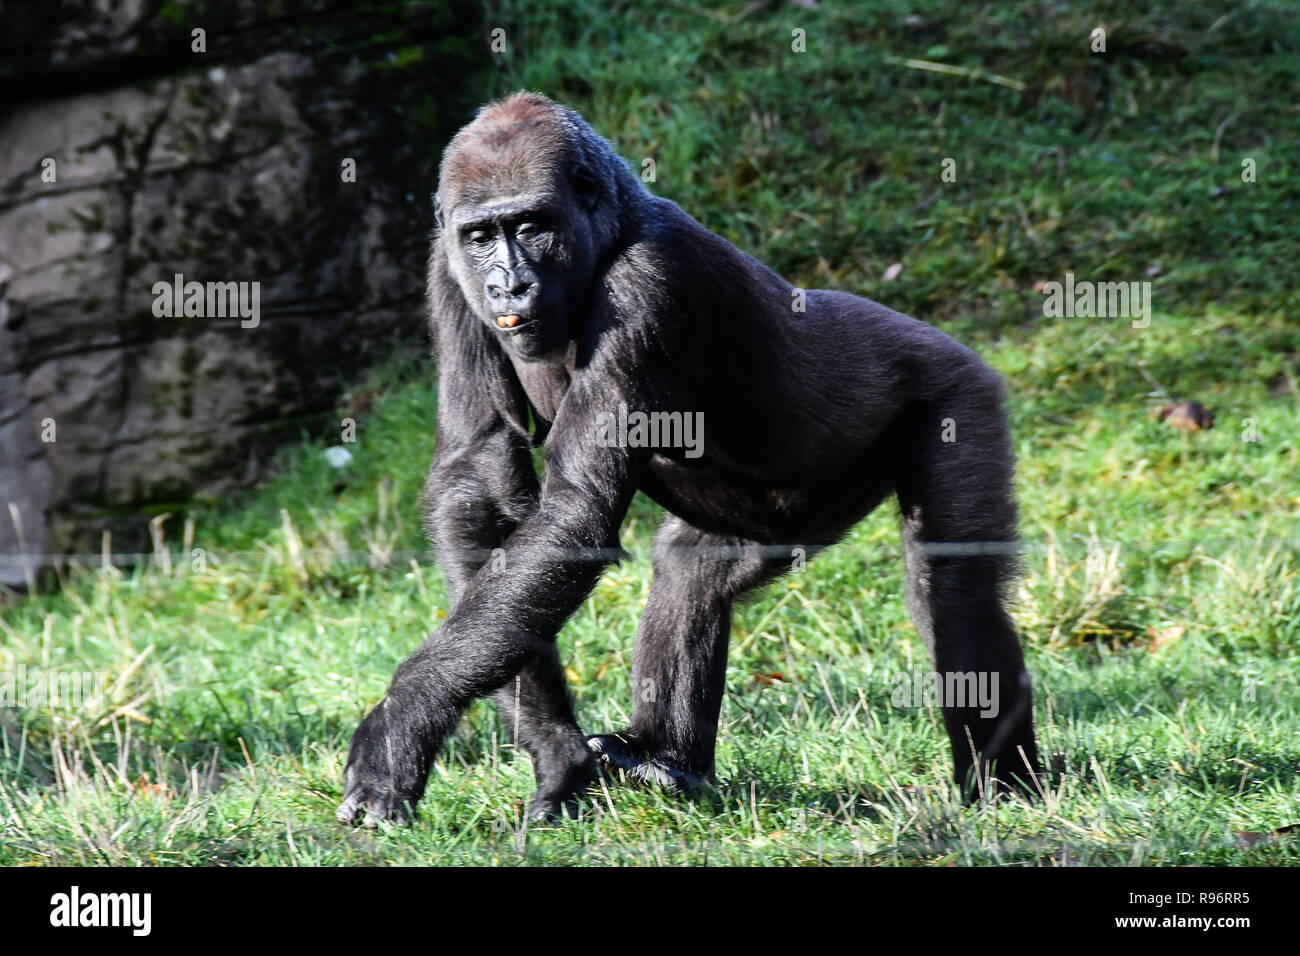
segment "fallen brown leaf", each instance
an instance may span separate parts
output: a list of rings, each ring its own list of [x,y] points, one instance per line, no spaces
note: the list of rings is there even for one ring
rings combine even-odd
[[[1182,637],[1186,629],[1184,624],[1175,624],[1158,631],[1153,627],[1148,627],[1148,632],[1152,639],[1148,647],[1148,651],[1155,652],[1175,642]]]

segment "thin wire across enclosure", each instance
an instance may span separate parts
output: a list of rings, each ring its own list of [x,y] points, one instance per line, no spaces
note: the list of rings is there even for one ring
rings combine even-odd
[[[438,554],[468,562],[510,561],[511,548],[507,545],[498,548],[426,549],[397,549],[345,550],[322,548],[291,549],[283,555],[271,546],[257,550],[234,550],[194,547],[192,551],[0,553],[0,573],[66,567],[131,567],[165,562],[181,569],[197,558],[226,568],[234,564],[260,568],[269,563],[296,564],[308,563],[399,567],[435,564]],[[801,558],[810,560],[830,548],[840,552],[875,552],[886,558],[901,557],[902,545],[805,543],[721,546],[711,545],[674,545],[667,549],[604,547],[557,548],[541,552],[557,561],[568,563],[605,563],[650,560],[653,553],[690,555],[721,560],[747,560],[790,561]],[[1114,540],[1086,540],[919,542],[913,546],[927,557],[963,557],[1044,553],[1052,549],[1085,553],[1100,550],[1140,551],[1146,553],[1164,549],[1205,549],[1211,545],[1242,544],[1240,538],[1160,540],[1144,544]],[[1282,548],[1300,551],[1300,537],[1276,537],[1268,540]]]

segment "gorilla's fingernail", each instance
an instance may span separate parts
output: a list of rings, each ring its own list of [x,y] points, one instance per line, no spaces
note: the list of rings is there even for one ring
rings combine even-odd
[[[520,317],[516,314],[501,315],[497,317],[497,322],[500,328],[513,328],[518,322]]]

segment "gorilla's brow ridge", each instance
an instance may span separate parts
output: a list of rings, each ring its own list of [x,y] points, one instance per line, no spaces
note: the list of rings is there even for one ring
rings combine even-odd
[[[451,220],[454,227],[461,229],[492,225],[503,222],[515,222],[523,220],[549,218],[554,215],[551,197],[547,194],[528,194],[489,204],[477,203],[468,199],[462,200]]]

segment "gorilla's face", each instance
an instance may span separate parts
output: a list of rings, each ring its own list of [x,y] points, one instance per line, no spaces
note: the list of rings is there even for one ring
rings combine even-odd
[[[568,176],[550,176],[539,185],[537,175],[526,177],[532,182],[497,184],[490,195],[475,197],[467,189],[443,223],[451,269],[468,303],[509,349],[524,358],[536,358],[553,352],[567,343],[571,317],[586,301],[595,261],[586,191],[589,179],[580,168]]]

